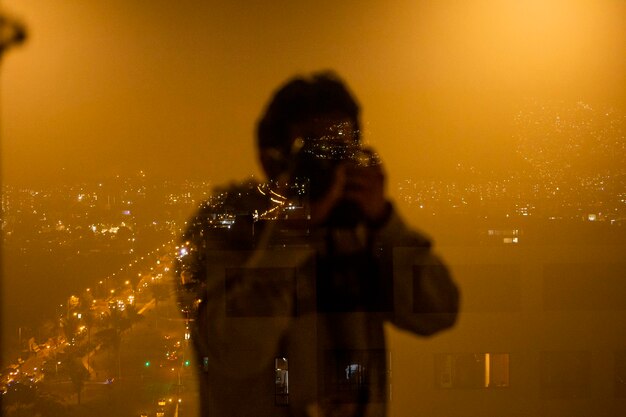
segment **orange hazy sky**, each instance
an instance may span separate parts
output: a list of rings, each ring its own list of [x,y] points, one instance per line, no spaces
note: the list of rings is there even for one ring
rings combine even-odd
[[[159,178],[205,178],[218,183],[259,172],[253,147],[254,124],[273,90],[292,74],[332,67],[346,80],[363,105],[364,137],[380,152],[391,178],[448,176],[458,162],[499,171],[513,163],[513,114],[528,102],[585,102],[597,107],[626,108],[626,3],[622,0],[525,0],[437,1],[383,0],[294,2],[290,1],[141,1],[117,0],[64,1],[4,0],[3,9],[27,23],[29,38],[26,44],[7,53],[1,66],[2,176],[6,184],[34,184],[89,180],[142,170]]]

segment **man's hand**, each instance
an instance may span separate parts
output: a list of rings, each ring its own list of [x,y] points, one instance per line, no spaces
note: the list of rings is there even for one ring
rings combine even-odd
[[[333,209],[341,200],[355,203],[361,211],[366,222],[373,224],[383,222],[388,213],[389,207],[385,194],[385,177],[381,165],[357,166],[346,163],[338,166],[334,174],[334,180],[331,187],[323,198],[311,203],[311,218],[314,224],[322,224],[327,220]]]
[[[369,166],[346,166],[346,182],[344,190],[344,198],[349,201],[356,203],[361,210],[367,222],[374,224],[379,223],[384,220],[388,212],[388,203],[385,194],[385,177],[381,165],[373,165]]]

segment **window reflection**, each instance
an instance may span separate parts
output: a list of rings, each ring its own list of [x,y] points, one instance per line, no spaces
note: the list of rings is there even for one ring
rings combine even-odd
[[[311,383],[313,389],[334,394],[338,403],[358,397],[363,388],[389,400],[389,415],[467,416],[478,415],[614,416],[622,412],[626,390],[626,363],[622,332],[626,309],[625,219],[626,203],[622,35],[624,4],[613,1],[506,4],[450,4],[371,2],[367,6],[318,4],[305,9],[298,2],[243,6],[153,1],[149,9],[114,0],[110,5],[6,0],[2,5],[22,16],[26,25],[0,15],[0,52],[2,56],[2,309],[2,361],[0,387],[4,415],[34,415],[43,408],[53,415],[78,415],[85,409],[108,415],[194,415],[197,411],[197,381],[212,368],[208,357],[194,357],[189,345],[194,336],[190,312],[202,307],[189,274],[180,276],[189,299],[174,300],[171,282],[175,257],[189,256],[190,248],[175,242],[192,210],[203,201],[226,197],[214,184],[249,175],[254,158],[247,152],[260,98],[295,69],[333,65],[357,86],[367,112],[362,134],[385,157],[389,191],[411,222],[433,236],[463,291],[461,322],[450,334],[418,343],[389,328],[394,363],[378,351],[338,350],[314,358],[324,377]],[[226,285],[245,273],[273,276],[295,302],[295,310],[270,311],[262,304],[248,303],[239,311],[229,298],[222,307],[230,317],[290,317],[316,307],[298,299],[297,271],[289,267],[248,272],[235,262],[221,273]],[[268,364],[266,398],[286,414],[293,397],[300,358],[285,355]],[[262,225],[273,212],[260,211],[243,218],[232,212],[215,213],[211,221],[220,232]],[[425,265],[405,264],[397,254],[394,274],[418,275]],[[386,299],[375,309],[383,315],[400,295],[382,286]],[[289,220],[308,218],[303,202],[294,200]],[[378,385],[372,369],[393,373],[393,384]],[[422,304],[413,293],[409,310],[419,315]],[[306,151],[336,158],[326,145]],[[414,287],[434,281],[414,279]],[[334,150],[350,155],[350,147]],[[344,124],[334,133],[344,135]]]
[[[458,353],[456,354],[439,354],[435,355],[435,386],[439,388],[451,389],[456,388],[461,389],[466,388],[504,388],[510,386],[510,369],[509,365],[510,357],[509,353]]]

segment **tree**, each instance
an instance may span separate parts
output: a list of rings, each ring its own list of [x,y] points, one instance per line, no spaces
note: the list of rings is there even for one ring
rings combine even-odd
[[[17,409],[31,406],[34,402],[36,398],[36,390],[34,387],[28,386],[18,382],[14,384],[7,388],[7,392],[3,396],[3,407],[13,407]]]
[[[61,328],[65,337],[67,343],[73,345],[77,338],[79,334],[80,320],[75,316],[71,315],[61,319]]]
[[[138,312],[134,305],[126,305],[123,311],[117,308],[110,308],[109,313],[105,316],[104,321],[105,329],[101,330],[95,335],[101,343],[115,353],[116,359],[116,366],[117,370],[116,375],[118,379],[121,375],[121,366],[120,349],[123,332],[131,328],[137,321],[141,320],[142,316]]]
[[[73,349],[67,352],[66,364],[66,368],[74,388],[77,394],[77,403],[81,405],[81,395],[85,382],[89,377],[89,373],[82,363],[82,356],[77,349]]]
[[[36,386],[29,386],[19,383],[17,383],[8,388],[7,392],[2,397],[2,415],[6,417],[43,416],[48,417],[66,417],[70,416],[70,409],[58,398],[50,394],[40,390]]]
[[[90,372],[90,359],[92,347],[91,342],[91,333],[96,322],[96,313],[91,308],[83,313],[83,320],[85,324],[87,331],[87,371]]]
[[[131,329],[133,325],[142,319],[143,319],[143,317],[139,312],[134,304],[128,304],[130,305],[126,305],[124,312],[126,320],[128,321],[128,325]]]
[[[121,375],[120,349],[122,333],[130,327],[128,321],[119,309],[110,307],[108,315],[104,319],[105,329],[101,330],[95,335],[103,345],[116,355],[116,376],[118,379]]]

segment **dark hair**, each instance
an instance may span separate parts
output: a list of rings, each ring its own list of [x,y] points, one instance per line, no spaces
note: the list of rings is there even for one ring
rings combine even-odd
[[[286,153],[291,145],[290,128],[299,123],[308,121],[317,116],[332,115],[346,116],[353,122],[358,134],[359,124],[359,106],[344,83],[337,75],[330,71],[326,71],[313,74],[309,77],[298,76],[289,80],[275,92],[257,126],[257,144],[259,149],[273,148]]]

